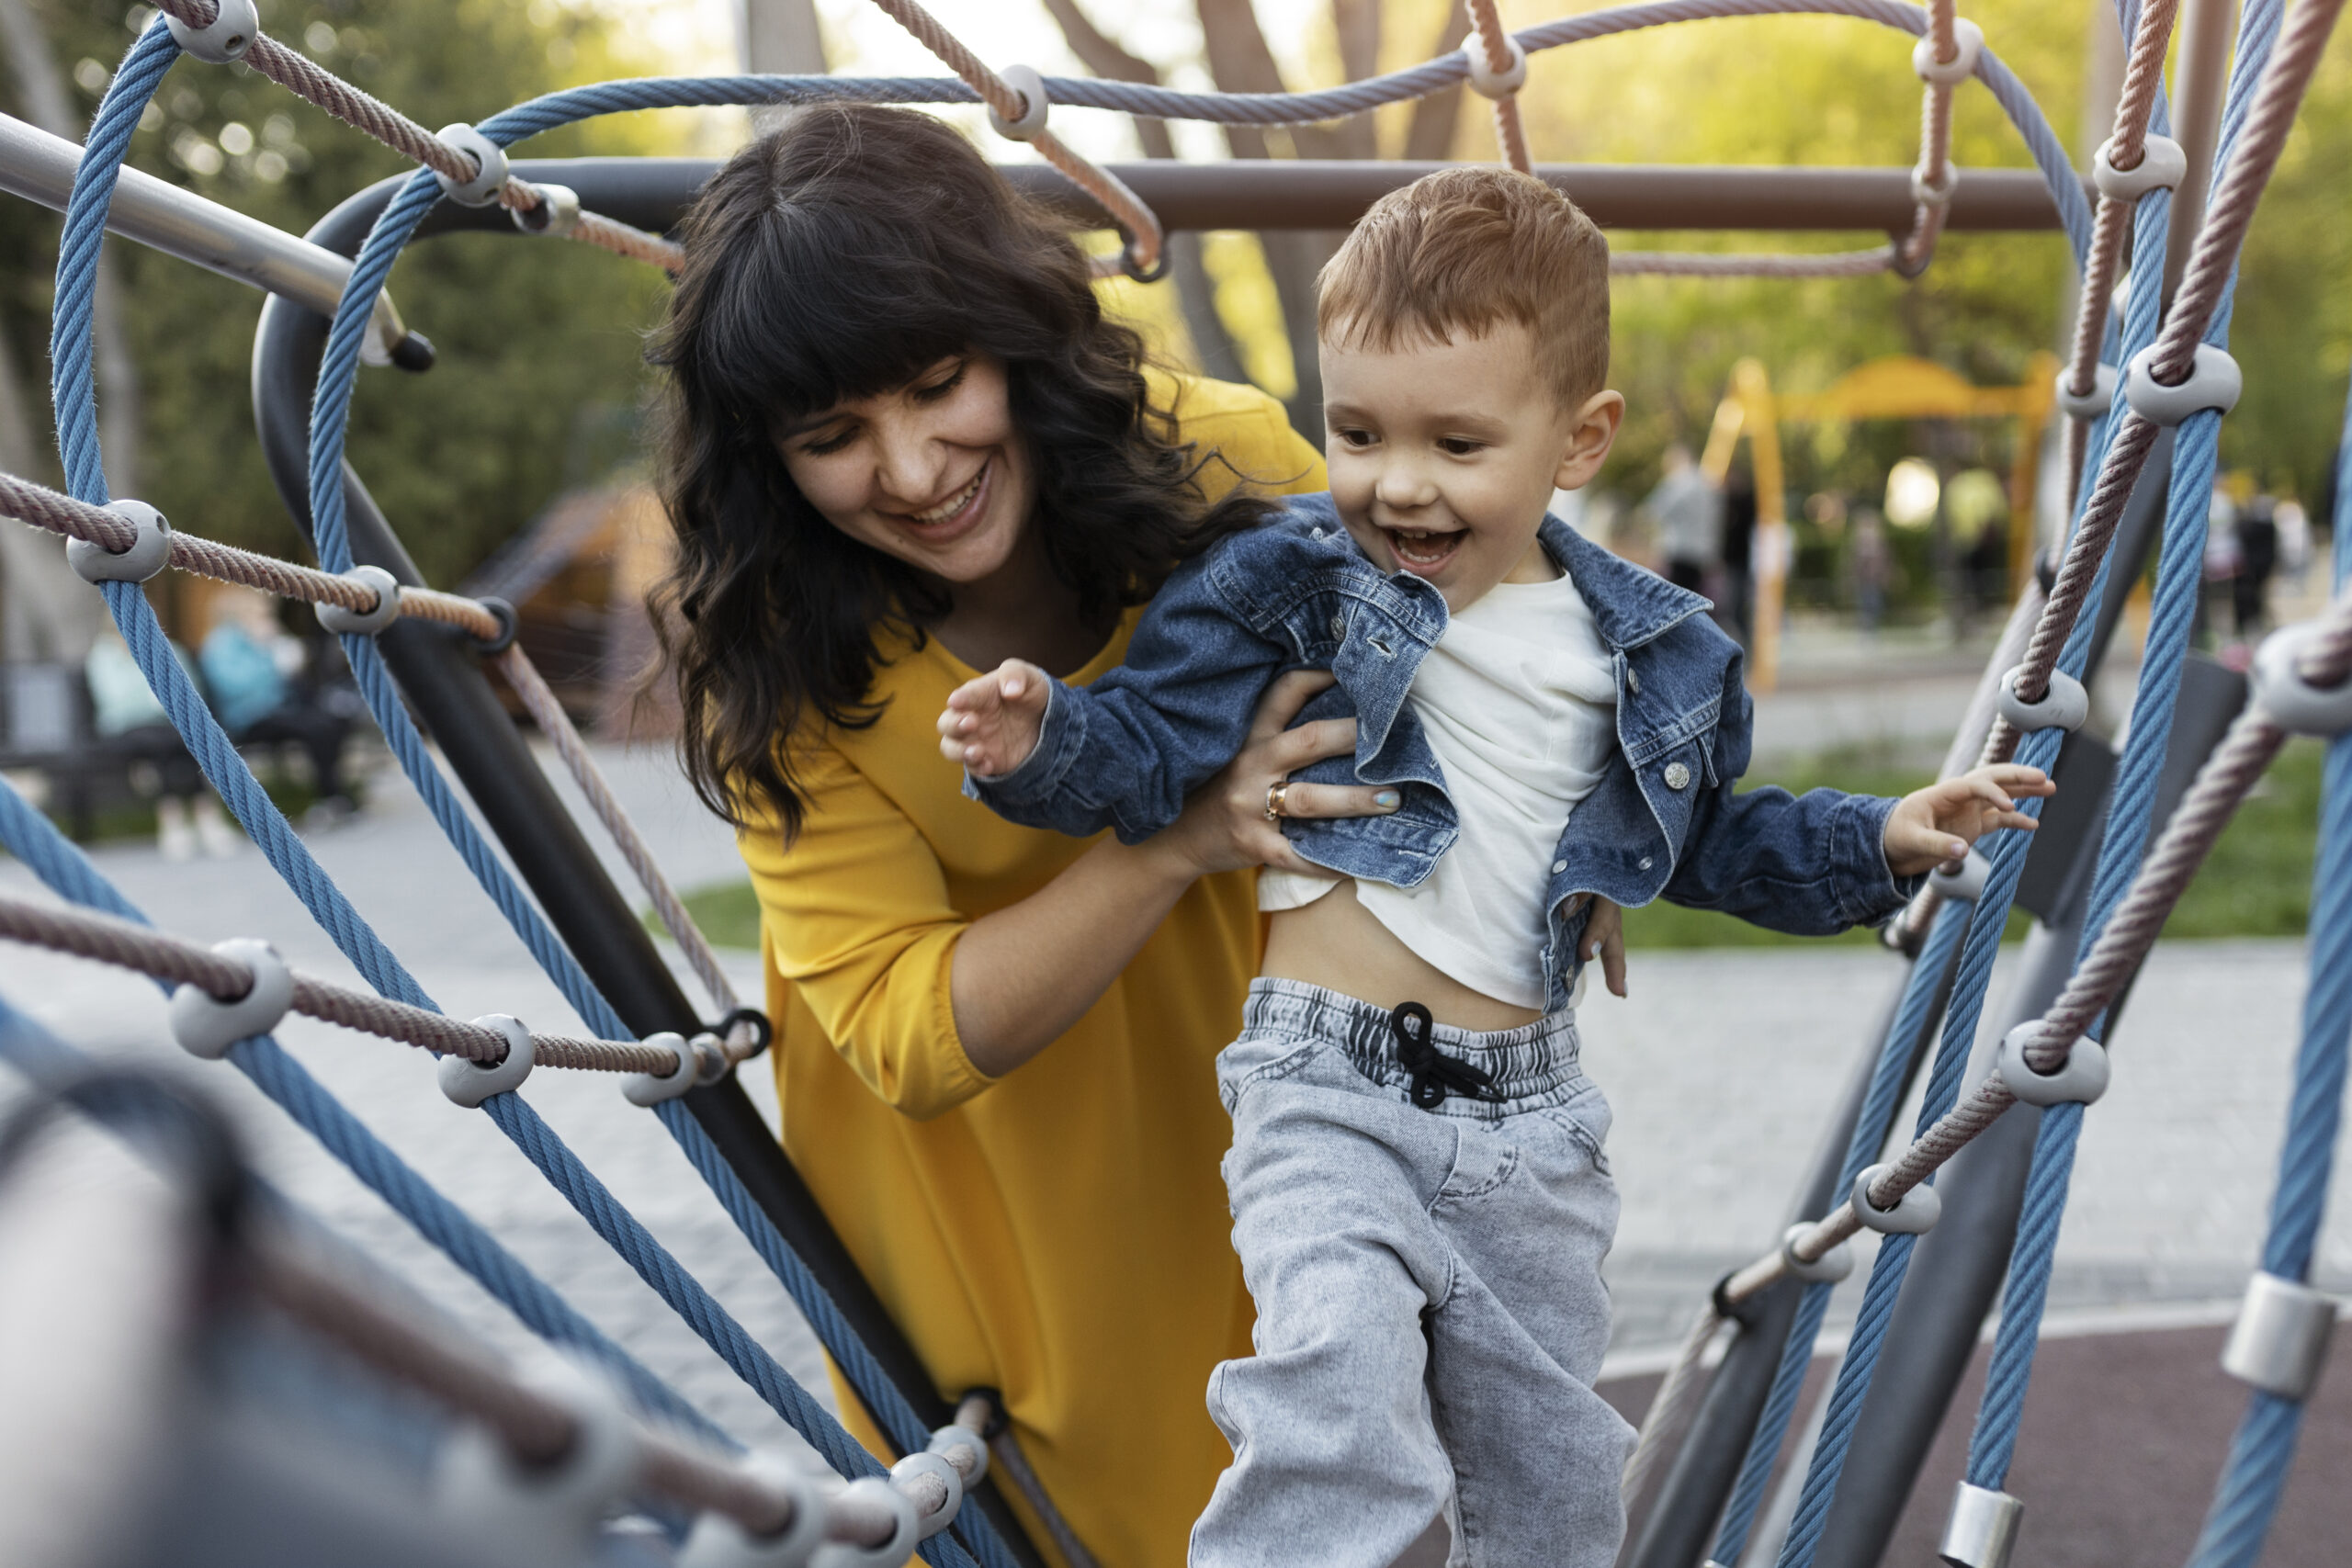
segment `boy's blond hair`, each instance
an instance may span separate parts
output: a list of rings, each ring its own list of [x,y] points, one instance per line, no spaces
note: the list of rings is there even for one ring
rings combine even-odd
[[[1608,369],[1610,311],[1607,243],[1596,226],[1570,199],[1533,176],[1494,165],[1442,169],[1384,197],[1367,213],[1319,275],[1317,328],[1328,342],[1384,351],[1417,338],[1434,342],[1481,334],[1506,321],[1524,325],[1533,337],[1537,360],[1563,409],[1573,410],[1604,387]]]

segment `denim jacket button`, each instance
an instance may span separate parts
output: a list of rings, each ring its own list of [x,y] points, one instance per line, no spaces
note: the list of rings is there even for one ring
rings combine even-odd
[[[1690,771],[1683,762],[1677,761],[1668,764],[1663,773],[1664,780],[1669,789],[1679,791],[1684,789],[1690,781]]]
[[[1629,693],[1638,695],[1642,689],[1637,671],[1629,666],[1626,672],[1626,682]]]
[[[1563,873],[1566,870],[1567,863],[1563,859],[1555,861],[1551,865],[1550,870],[1553,874],[1558,874]]]
[[[1639,869],[1645,871],[1652,868],[1655,857],[1647,856],[1643,856],[1638,864]]]
[[[1344,640],[1347,629],[1347,623],[1343,615],[1335,612],[1329,626],[1330,633],[1335,638]]]

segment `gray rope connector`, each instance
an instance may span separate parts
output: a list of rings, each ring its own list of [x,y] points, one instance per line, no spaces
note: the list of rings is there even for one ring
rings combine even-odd
[[[642,1073],[628,1075],[621,1085],[624,1097],[634,1105],[649,1108],[680,1096],[695,1087],[701,1067],[700,1057],[679,1033],[665,1032],[645,1037],[640,1043],[648,1046],[671,1048],[677,1058],[675,1068],[666,1075]]]
[[[2093,182],[2101,197],[2127,202],[2134,201],[2156,188],[2177,188],[2187,175],[2187,154],[2179,142],[2170,137],[2152,133],[2144,137],[2142,161],[2130,169],[2119,169],[2111,163],[2112,137],[2101,143],[2093,159]]]
[[[2279,728],[2296,734],[2333,738],[2352,728],[2352,678],[2331,689],[2316,686],[2300,671],[2301,657],[2319,634],[2318,622],[2305,622],[2276,630],[2260,643],[2251,670],[2253,703]]]
[[[1996,1056],[1996,1069],[2013,1097],[2021,1103],[2044,1108],[2065,1103],[2092,1104],[2107,1091],[2111,1072],[2109,1055],[2102,1044],[2085,1036],[2072,1042],[2065,1065],[2053,1074],[2036,1071],[2026,1059],[2025,1050],[2038,1036],[2042,1024],[2038,1018],[2018,1025],[2005,1035]]]
[[[877,1545],[867,1547],[836,1541],[831,1544],[825,1559],[826,1568],[901,1568],[923,1537],[922,1523],[911,1499],[883,1477],[870,1476],[851,1482],[836,1495],[840,1503],[854,1506],[863,1500],[866,1507],[887,1509],[895,1526],[888,1538]]]
[[[506,152],[469,123],[458,122],[440,129],[437,137],[474,158],[477,167],[474,176],[462,184],[436,171],[435,176],[447,198],[464,207],[484,207],[496,203],[509,175]]]
[[[2023,1513],[2023,1504],[2017,1498],[2000,1491],[1979,1487],[1963,1481],[1958,1484],[1939,1550],[1939,1560],[1951,1568],[2007,1568]]]
[[[2288,1400],[2302,1401],[2310,1394],[2324,1366],[2336,1316],[2336,1304],[2333,1297],[2304,1283],[2259,1270],[2250,1280],[2240,1312],[2221,1356],[2222,1371],[2256,1389]]]
[[[1984,33],[1979,26],[1962,17],[1953,18],[1955,54],[1951,62],[1939,62],[1935,55],[1935,41],[1931,31],[1921,34],[1911,55],[1914,70],[1923,82],[1933,86],[1957,86],[1974,73],[1984,51]]]
[[[945,1488],[944,1500],[940,1507],[922,1518],[920,1527],[922,1539],[927,1540],[952,1525],[967,1494],[963,1478],[953,1463],[944,1456],[927,1451],[906,1455],[891,1465],[888,1473],[893,1483],[902,1487],[918,1476],[926,1474],[937,1477]]]
[[[2061,671],[2052,670],[2047,678],[2048,687],[2041,698],[2030,704],[2018,694],[2016,688],[2023,665],[2012,667],[2000,679],[1996,706],[1999,716],[2018,730],[2029,733],[2054,728],[2071,732],[2079,729],[2088,717],[2089,705],[2087,691],[2079,680]]]
[[[2161,344],[2152,343],[2127,361],[2124,376],[2124,397],[2132,410],[2152,423],[2165,427],[2177,426],[2192,414],[2209,410],[2226,414],[2235,405],[2243,390],[2243,376],[2237,362],[2225,350],[2202,342],[2195,348],[2191,374],[2178,385],[2166,386],[2155,380],[2149,368]]]
[[[1939,185],[1932,181],[1927,169],[1915,165],[1910,175],[1910,190],[1915,204],[1924,207],[1940,209],[1948,206],[1956,191],[1960,177],[1960,171],[1957,165],[1947,164],[1944,179]]]
[[[1474,34],[1464,44],[1468,64],[1468,82],[1473,90],[1488,98],[1498,100],[1510,96],[1522,89],[1528,72],[1528,53],[1516,38],[1505,31],[1502,40],[1511,59],[1511,65],[1503,72],[1496,73],[1487,62],[1484,42]]]
[[[687,1044],[697,1064],[695,1083],[696,1087],[708,1087],[723,1079],[733,1066],[723,1040],[716,1033],[706,1032],[690,1038]]]
[[[586,1545],[605,1513],[637,1483],[642,1461],[641,1446],[623,1403],[605,1379],[557,1355],[542,1352],[514,1369],[516,1381],[565,1409],[573,1419],[572,1440],[560,1458],[548,1464],[522,1463],[501,1438],[476,1422],[461,1424],[444,1446],[435,1464],[435,1489],[442,1506],[485,1545],[484,1557],[540,1557],[555,1546],[558,1554]]]
[[[329,632],[340,635],[375,635],[399,618],[401,586],[389,570],[378,566],[362,565],[343,575],[350,581],[373,591],[377,598],[374,608],[362,612],[322,602],[314,606],[319,623]]]
[[[253,979],[244,996],[232,1000],[220,1000],[193,983],[175,987],[167,1009],[174,1039],[191,1055],[207,1060],[220,1060],[235,1043],[274,1032],[292,1004],[293,982],[289,967],[271,945],[257,939],[238,938],[214,944],[212,951],[249,968]]]
[[[1941,864],[1929,873],[1928,885],[1945,898],[1973,905],[1981,898],[1991,872],[1989,861],[1981,852],[1972,848],[1955,869]]]
[[[142,582],[157,575],[170,563],[171,527],[162,513],[145,502],[127,500],[111,502],[105,509],[130,522],[138,530],[138,536],[125,551],[114,552],[95,542],[73,537],[66,542],[69,566],[85,581],[96,584],[110,581]]]
[[[1046,130],[1051,105],[1041,73],[1026,64],[1012,64],[1002,68],[998,73],[1005,85],[1022,96],[1025,107],[1018,119],[1007,120],[992,107],[989,110],[989,124],[997,133],[1013,141],[1031,141]]]
[[[959,1425],[950,1425],[935,1429],[932,1434],[925,1451],[944,1457],[953,1464],[957,1451],[969,1452],[969,1461],[956,1466],[967,1489],[979,1483],[989,1474],[989,1450],[984,1437],[969,1428]]]
[[[184,52],[210,64],[226,64],[241,60],[262,32],[255,0],[218,0],[215,20],[202,28],[192,28],[166,11],[164,20],[175,41]]]
[[[536,207],[526,209],[514,209],[509,213],[516,228],[526,233],[554,238],[568,237],[578,230],[582,209],[580,198],[571,187],[550,184],[534,184],[531,187],[539,199]]]
[[[1849,1201],[1859,1222],[1867,1228],[1885,1235],[1921,1235],[1933,1228],[1940,1214],[1940,1200],[1934,1188],[1923,1183],[1905,1190],[1893,1209],[1879,1208],[1869,1197],[1869,1188],[1894,1168],[1891,1164],[1871,1165],[1858,1174],[1849,1190]]]
[[[479,1108],[489,1097],[517,1089],[533,1069],[534,1043],[528,1029],[518,1020],[509,1015],[487,1014],[470,1021],[477,1026],[504,1033],[510,1045],[503,1061],[484,1065],[458,1055],[444,1055],[435,1070],[439,1087],[452,1102],[469,1109]]]
[[[1851,1249],[1842,1242],[1811,1263],[1799,1259],[1794,1250],[1796,1241],[1812,1229],[1812,1222],[1799,1222],[1785,1231],[1781,1247],[1781,1257],[1789,1275],[1803,1281],[1837,1283],[1848,1278],[1853,1270],[1854,1261]]]
[[[2107,414],[2111,409],[2120,374],[2116,367],[2102,362],[2096,367],[2093,390],[2086,394],[2075,394],[2069,386],[2071,372],[2061,369],[2056,383],[2056,407],[2068,418],[2090,421]]]
[[[745,1473],[791,1501],[791,1520],[779,1533],[764,1536],[752,1536],[740,1522],[715,1511],[703,1513],[697,1519],[677,1558],[677,1568],[804,1568],[825,1541],[826,1512],[819,1486],[797,1457],[765,1450],[746,1456],[741,1465]]]

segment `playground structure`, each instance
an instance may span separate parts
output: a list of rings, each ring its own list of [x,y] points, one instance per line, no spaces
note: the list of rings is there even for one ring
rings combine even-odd
[[[51,357],[68,494],[0,475],[0,512],[64,536],[216,789],[378,995],[296,976],[258,942],[205,951],[153,932],[37,812],[0,791],[0,841],[82,913],[0,900],[0,935],[119,964],[172,986],[180,1043],[242,1070],[537,1333],[609,1376],[515,1375],[455,1350],[302,1260],[198,1110],[153,1086],[73,1075],[61,1046],[0,1029],[0,1049],[60,1090],[0,1137],[0,1186],[50,1156],[27,1129],[69,1103],[160,1150],[180,1183],[166,1197],[92,1190],[75,1237],[182,1236],[141,1255],[141,1289],[88,1292],[91,1360],[164,1361],[188,1326],[157,1305],[228,1256],[239,1289],[433,1407],[445,1485],[409,1516],[363,1508],[279,1452],[226,1443],[175,1496],[224,1530],[274,1506],[280,1533],[245,1560],[601,1561],[596,1519],[625,1498],[644,1506],[680,1563],[965,1562],[1040,1562],[1024,1523],[1083,1562],[984,1393],[941,1397],[731,1076],[764,1039],[513,637],[511,608],[427,589],[342,451],[345,414],[362,361],[424,372],[435,356],[381,292],[404,244],[457,227],[571,237],[658,266],[676,260],[668,231],[711,166],[686,160],[509,161],[508,144],[588,115],[651,107],[843,99],[988,103],[997,130],[1038,147],[1074,220],[1117,224],[1129,274],[1156,276],[1166,226],[1330,226],[1417,170],[1380,164],[1102,169],[1046,130],[1050,105],[1271,125],[1328,119],[1468,81],[1493,102],[1505,158],[1564,186],[1604,224],[1878,229],[1885,244],[1828,255],[1618,254],[1620,270],[1698,276],[1917,274],[1946,227],[2061,228],[2083,269],[2085,306],[2052,399],[2064,417],[2068,537],[2027,580],[1947,768],[2012,759],[2055,770],[2064,786],[2039,835],[2009,835],[1928,889],[1890,932],[1910,970],[1900,1005],[1862,1059],[1787,1235],[1716,1286],[1650,1411],[1624,1486],[1641,1521],[1625,1560],[1650,1568],[1741,1562],[1849,1238],[1867,1227],[1884,1235],[1777,1563],[1871,1563],[2006,1278],[1993,1369],[1942,1554],[1966,1568],[2007,1562],[2020,1506],[2004,1492],[2083,1109],[2105,1085],[2112,1016],[2173,901],[2290,732],[2335,737],[2312,922],[2310,1005],[2272,1230],[2223,1364],[2256,1391],[2193,1562],[2247,1563],[2258,1554],[2335,1311],[2308,1282],[2352,1032],[2352,598],[2264,645],[2252,687],[2187,651],[2218,426],[2238,387],[2225,344],[2235,255],[2343,0],[2247,0],[2227,82],[2189,28],[2177,141],[2161,77],[2175,6],[2125,8],[2131,62],[2091,202],[2040,111],[1949,0],[1649,0],[1507,35],[1481,0],[1468,52],[1319,94],[1228,96],[991,70],[908,0],[880,2],[956,71],[955,81],[738,77],[605,83],[431,134],[262,34],[249,0],[171,0],[116,73],[83,149],[0,121],[0,186],[65,210]],[[594,1037],[535,1033],[512,1019],[447,1020],[271,807],[171,657],[139,584],[174,566],[319,604],[404,773]],[[1533,166],[1513,102],[1532,52],[1616,31],[1718,16],[1844,15],[1914,34],[1926,110],[1916,171],[1611,171]],[[750,1458],[396,1160],[267,1037],[289,1009],[441,1052],[444,1091],[494,1119],[592,1224],[839,1472],[831,1483]],[[151,507],[107,497],[93,413],[90,305],[98,238],[107,228],[270,290],[255,349],[255,412],[270,468],[321,563],[296,567],[175,533]],[[613,1072],[664,1124],[807,1317],[901,1458],[886,1472],[674,1262],[514,1091],[537,1066]],[[354,195],[300,241],[120,167],[140,113],[182,52],[246,63],[417,161],[421,172]],[[96,1454],[41,1441],[109,1371],[0,1416],[17,1466],[0,1529],[72,1530],[62,1476],[138,1449],[137,1432],[96,1432]],[[593,804],[707,991],[707,1010],[687,998],[510,725],[482,671],[494,665]],[[2086,731],[2084,690],[2150,557],[2156,586],[2128,739],[2117,754]],[[2001,100],[2040,174],[1961,172],[1949,160],[1951,94],[1973,78]],[[1995,949],[2013,904],[2039,918],[1999,1015],[2005,1041],[1993,1072],[1967,1081]],[[1777,506],[1775,400],[1758,373],[1721,443],[1758,436],[1758,494]],[[462,807],[403,705],[421,711],[527,895]],[[56,1244],[9,1270],[64,1287],[81,1255]],[[1896,1108],[1924,1066],[1924,1108],[1914,1136],[1889,1146]],[[2136,262],[2121,312],[2109,310],[2127,229]],[[1023,1495],[1020,1514],[987,1482],[991,1461]]]

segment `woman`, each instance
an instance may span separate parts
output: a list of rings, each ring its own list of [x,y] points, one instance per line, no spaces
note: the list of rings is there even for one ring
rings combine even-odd
[[[1211,1065],[1234,1028],[1259,942],[1250,867],[1301,864],[1262,813],[1269,785],[1296,766],[1352,749],[1352,725],[1283,728],[1326,676],[1295,675],[1267,701],[1250,748],[1159,838],[1132,848],[1013,829],[963,796],[931,725],[950,689],[1011,656],[1086,682],[1120,661],[1137,607],[1180,559],[1263,513],[1259,493],[1321,489],[1322,464],[1261,393],[1147,369],[1136,334],[1104,319],[1069,236],[1018,201],[953,129],[906,110],[810,108],[726,165],[696,203],[670,321],[654,355],[674,382],[665,481],[679,548],[662,619],[684,702],[684,761],[706,801],[732,818],[761,902],[785,1145],[947,1397],[983,1384],[1003,1391],[1029,1457],[1077,1534],[1106,1564],[1175,1564],[1227,1453],[1202,1403],[1213,1364],[1247,1350],[1250,1306],[1232,1252],[1218,1161],[1228,1139]],[[1284,804],[1296,815],[1372,815],[1371,790],[1293,788]]]

